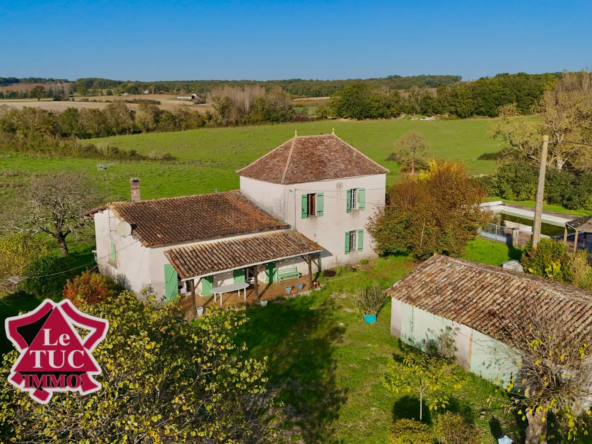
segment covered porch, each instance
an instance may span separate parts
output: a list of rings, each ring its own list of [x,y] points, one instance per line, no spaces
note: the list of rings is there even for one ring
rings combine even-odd
[[[584,216],[565,223],[565,228],[563,240],[566,245],[568,245],[569,251],[574,253],[579,249],[587,250],[587,251],[592,252],[592,236],[589,236],[589,233],[592,233],[592,216]],[[575,232],[569,233],[567,229],[573,230]]]
[[[198,307],[211,307],[215,305],[225,307],[240,304],[253,305],[279,297],[310,291],[314,286],[314,272],[320,272],[320,255],[322,248],[317,244],[296,231],[286,229],[285,231],[206,243],[169,250],[164,253],[175,271],[176,279],[169,284],[176,286],[171,291],[181,296],[181,306],[189,312],[196,313]]]

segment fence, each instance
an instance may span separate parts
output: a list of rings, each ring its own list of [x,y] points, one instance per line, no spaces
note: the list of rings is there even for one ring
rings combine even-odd
[[[500,225],[493,224],[491,223],[487,223],[480,233],[482,237],[483,237],[501,242],[507,243],[508,242],[512,243],[512,238],[511,234],[507,234],[506,228]]]

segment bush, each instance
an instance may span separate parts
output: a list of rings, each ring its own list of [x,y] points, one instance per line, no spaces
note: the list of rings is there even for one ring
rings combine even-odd
[[[470,178],[472,184],[476,187],[480,189],[484,194],[488,196],[495,195],[496,178],[492,175],[482,175],[480,176],[474,176]]]
[[[94,304],[104,302],[113,297],[114,292],[108,279],[103,275],[99,273],[89,271],[85,271],[81,275],[76,277],[67,283],[63,290],[63,299],[69,299],[77,307],[83,303],[90,304]]]
[[[25,292],[41,298],[42,297],[55,299],[61,297],[63,289],[69,279],[73,278],[77,273],[74,271],[68,271],[68,264],[61,258],[53,256],[45,256],[26,265],[23,270],[23,276],[26,278],[18,283],[18,289]]]
[[[569,265],[570,261],[567,246],[562,242],[557,242],[550,239],[541,239],[537,247],[533,249],[531,241],[525,247],[521,262],[526,272],[538,276],[544,277],[562,283],[568,283],[572,282],[572,278]]]
[[[434,434],[439,441],[444,444],[476,444],[480,442],[480,431],[474,426],[466,423],[463,417],[459,414],[450,412],[446,412],[446,413],[437,417],[434,424]]]
[[[428,425],[417,421],[406,419],[398,420],[391,428],[390,433],[390,442],[393,444],[433,444],[433,437]]]
[[[45,241],[38,236],[35,236],[29,233],[18,233],[0,239],[0,278],[11,276],[21,276],[26,265],[32,262],[50,254],[51,250]]]
[[[356,306],[361,313],[365,315],[372,315],[378,313],[387,300],[387,296],[379,285],[376,283],[369,287],[362,287],[357,289],[354,301]]]

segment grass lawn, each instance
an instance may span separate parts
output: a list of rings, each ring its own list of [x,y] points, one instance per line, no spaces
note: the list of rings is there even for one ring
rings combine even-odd
[[[368,443],[388,443],[388,429],[395,419],[419,417],[419,399],[413,395],[396,396],[381,385],[388,361],[394,353],[416,353],[400,344],[399,340],[390,334],[390,302],[380,313],[376,324],[368,326],[354,309],[352,295],[357,287],[377,281],[384,287],[391,285],[416,266],[410,257],[401,256],[378,259],[358,269],[324,281],[325,287],[313,295],[271,303],[265,308],[259,307],[248,309],[249,320],[239,339],[246,342],[251,356],[261,359],[268,357],[271,384],[278,388],[288,412],[286,427],[294,427],[303,442]],[[469,373],[463,373],[464,385],[455,395],[451,410],[457,411],[483,429],[483,443],[494,442],[492,432],[498,436],[500,430],[511,436],[518,437],[522,426],[510,414],[488,407],[488,398],[502,399],[505,395],[493,385]],[[484,262],[498,265],[510,258],[512,254],[505,245],[478,238],[469,244],[465,257],[472,260],[485,258]],[[429,412],[424,419],[429,425],[433,419]]]
[[[431,144],[434,156],[464,161],[471,173],[493,173],[496,168],[496,161],[476,160],[483,153],[499,150],[499,143],[488,137],[491,119],[469,119],[454,121],[417,121],[395,120],[363,121],[332,121],[196,130],[180,132],[143,134],[108,138],[85,141],[99,145],[112,144],[124,149],[133,149],[145,154],[156,150],[170,153],[179,159],[173,162],[125,162],[112,165],[107,172],[111,199],[129,199],[129,177],[140,177],[142,181],[142,198],[154,198],[224,191],[239,188],[239,179],[235,171],[255,160],[292,137],[295,130],[300,135],[328,133],[335,127],[336,134],[390,170],[387,179],[390,184],[399,179],[399,168],[396,162],[384,161],[392,151],[394,141],[409,130],[420,130]],[[104,171],[97,171],[96,164],[108,162],[86,159],[58,158],[3,153],[0,162],[0,201],[18,195],[18,186],[28,179],[29,174],[64,170],[84,172],[99,181],[100,190],[104,190]]]

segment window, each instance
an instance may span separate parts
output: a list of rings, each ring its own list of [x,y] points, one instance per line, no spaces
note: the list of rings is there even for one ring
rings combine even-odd
[[[305,219],[312,216],[316,216],[320,217],[324,215],[324,193],[311,193],[307,194],[302,194],[301,199],[301,218]]]
[[[316,194],[308,194],[307,197],[307,215],[310,216],[316,216]]]
[[[354,251],[363,251],[363,239],[364,229],[358,230],[349,231],[345,233],[345,253],[347,254]]]
[[[348,213],[352,210],[365,210],[365,188],[359,188],[357,189],[351,189],[347,190],[346,205],[346,210]]]

